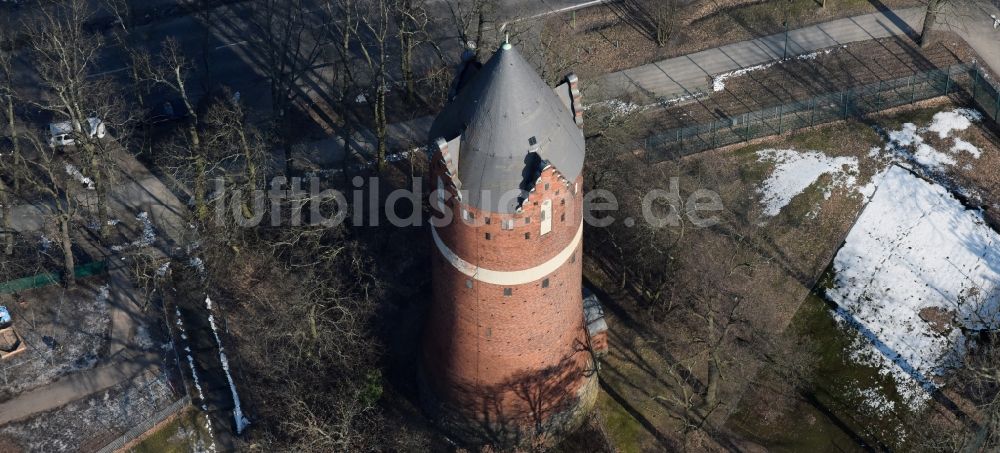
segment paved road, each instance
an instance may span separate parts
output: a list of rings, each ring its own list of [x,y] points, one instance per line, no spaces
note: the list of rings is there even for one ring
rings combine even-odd
[[[781,33],[752,40],[735,43],[606,75],[588,97],[600,99],[619,97],[628,92],[643,92],[659,98],[671,99],[694,93],[712,91],[712,76],[778,60],[785,55],[785,35]],[[916,36],[922,26],[924,9],[916,7],[881,12],[841,19],[790,31],[787,40],[787,56],[791,57],[830,47],[892,36]],[[1000,72],[1000,33],[993,31],[989,10],[992,6],[985,3],[978,3],[964,11],[948,10],[943,13],[940,28],[953,30],[964,38],[996,72]]]
[[[37,413],[54,409],[86,396],[112,387],[123,381],[131,379],[152,368],[161,365],[160,355],[151,353],[132,357],[87,370],[68,375],[50,384],[24,393],[0,405],[0,425],[32,416]]]

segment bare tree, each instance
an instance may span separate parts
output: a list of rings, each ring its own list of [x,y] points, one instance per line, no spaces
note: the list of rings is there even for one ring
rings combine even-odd
[[[926,11],[925,9],[924,19],[920,35],[920,45],[923,49],[929,47],[933,42],[933,30],[937,22],[939,14],[940,14],[944,6],[948,4],[950,0],[927,0]]]
[[[199,113],[188,84],[192,69],[190,62],[183,53],[178,42],[171,37],[163,42],[161,53],[155,63],[148,60],[136,60],[136,64],[144,64],[144,69],[140,72],[155,84],[167,87],[179,97],[187,113],[185,126],[189,153],[184,153],[192,165],[194,209],[195,218],[203,222],[209,214],[206,199],[208,187],[208,157],[205,152],[201,135]]]
[[[73,255],[73,233],[78,220],[80,201],[85,195],[83,191],[88,187],[75,179],[69,163],[59,156],[59,152],[37,137],[29,137],[27,142],[31,147],[13,156],[11,165],[6,168],[22,185],[22,198],[32,201],[38,206],[51,207],[49,216],[54,223],[61,253],[64,281],[69,286],[75,285],[75,259]]]
[[[481,48],[486,44],[484,40],[487,27],[492,29],[497,20],[499,5],[498,0],[447,0],[452,22],[456,29],[457,34],[463,48],[472,48],[478,60],[481,56]]]
[[[253,202],[254,191],[265,189],[266,158],[269,141],[265,135],[251,124],[241,103],[232,101],[230,97],[225,97],[209,107],[204,116],[204,144],[218,164],[218,172],[212,176],[216,179],[222,178],[234,197],[231,201],[240,204],[243,217],[248,220],[254,216]],[[228,201],[223,194],[215,194],[213,203],[224,203]],[[234,232],[240,230],[234,225],[230,231]],[[225,234],[225,229],[219,233]]]
[[[370,122],[376,141],[375,157],[378,171],[385,169],[388,146],[388,134],[387,97],[390,90],[390,76],[391,50],[390,41],[393,37],[394,15],[393,0],[376,0],[359,4],[351,0],[339,0],[340,5],[337,9],[343,16],[344,30],[346,40],[341,43],[348,52],[343,54],[343,61],[348,64],[353,61],[360,61],[362,71],[353,71],[348,74],[352,84],[363,91],[359,99],[369,106]],[[353,47],[357,49],[358,58],[354,59],[350,51]]]
[[[927,48],[936,41],[935,30],[943,25],[950,27],[954,26],[961,27],[966,23],[985,19],[986,12],[982,8],[989,1],[985,0],[925,0],[926,4],[923,22],[919,37],[920,48]]]
[[[0,170],[5,168],[4,155],[9,154],[13,156],[20,153],[18,141],[18,133],[16,125],[15,106],[16,94],[14,88],[12,62],[12,57],[11,53],[3,49],[7,47],[8,39],[4,32],[0,30],[0,102],[2,102],[2,118],[6,135],[10,140],[10,149],[0,148]],[[0,216],[3,220],[0,224],[4,242],[4,252],[7,256],[14,253],[14,235],[10,223],[11,208],[13,198],[0,173]]]
[[[678,22],[677,17],[678,13],[677,0],[655,0],[657,1],[647,2],[648,8],[648,12],[653,31],[654,39],[659,47],[665,47],[668,43],[673,34]]]
[[[646,35],[660,47],[664,47],[668,44],[679,22],[677,0],[628,0],[611,5],[618,13],[624,19]]]
[[[254,0],[248,6],[248,20],[251,26],[251,41],[263,60],[263,68],[270,83],[273,119],[281,146],[285,154],[285,173],[290,174],[292,167],[292,149],[296,125],[292,112],[295,100],[300,96],[300,82],[308,77],[322,54],[322,43],[316,18],[323,16],[309,12],[313,3],[305,0]]]
[[[429,18],[426,6],[426,0],[395,0],[396,20],[396,25],[399,43],[400,61],[400,69],[408,101],[412,103],[415,99],[416,92],[413,65],[413,53],[416,48],[429,40],[426,29],[429,23]]]
[[[117,45],[124,50],[129,59],[128,69],[134,94],[132,99],[139,107],[139,111],[146,111],[145,99],[148,94],[148,83],[144,69],[148,68],[149,54],[139,46],[137,35],[132,28],[134,21],[135,12],[128,0],[103,0],[104,7],[114,16],[117,26],[112,29],[112,35]]]
[[[126,131],[131,119],[116,86],[107,78],[93,75],[99,54],[104,45],[101,37],[85,30],[84,26],[90,15],[83,0],[74,0],[39,10],[39,20],[29,30],[32,55],[43,86],[48,92],[50,99],[32,102],[70,124],[75,145],[69,149],[86,174],[94,181],[96,198],[96,216],[111,218],[107,197],[117,175],[116,147],[96,134],[97,125],[92,125],[90,119],[94,118],[106,125],[115,125],[119,141],[126,139]],[[107,234],[106,222],[100,220],[102,234]]]

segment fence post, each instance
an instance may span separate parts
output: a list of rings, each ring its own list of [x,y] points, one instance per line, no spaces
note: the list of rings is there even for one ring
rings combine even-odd
[[[908,80],[908,89],[909,87],[911,91],[911,95],[910,104],[911,104],[915,102],[916,92],[916,87],[914,83],[915,74],[911,74],[911,75]]]
[[[943,94],[943,95],[947,96],[950,91],[951,83],[951,79],[950,75],[952,71],[951,67],[949,67],[946,76],[946,81],[945,90]]]
[[[876,100],[875,107],[875,112],[881,111],[882,101],[882,91],[883,81],[880,79],[878,84]]]
[[[850,89],[842,92],[843,115],[843,119],[847,120],[848,116],[849,105],[850,93]]]
[[[971,95],[973,103],[975,103],[976,95],[976,91],[978,87],[979,72],[974,64],[972,68],[973,76],[973,80],[972,84]]]
[[[778,112],[779,123],[778,126],[778,134],[780,135],[782,132],[782,125],[783,115],[782,117],[783,111],[783,106],[779,105],[777,108]]]
[[[811,101],[810,118],[810,126],[814,126],[815,124],[815,114],[817,102],[817,97],[813,97]]]
[[[996,96],[994,120],[996,121],[1000,121],[1000,90],[997,90],[995,86],[994,88],[994,92]]]

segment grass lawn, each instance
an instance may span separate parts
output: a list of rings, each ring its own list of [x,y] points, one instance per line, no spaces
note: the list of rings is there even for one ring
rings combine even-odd
[[[192,451],[204,451],[212,441],[206,428],[207,418],[203,413],[193,408],[188,408],[170,422],[151,434],[128,451],[135,453],[186,453]]]
[[[602,391],[597,402],[597,409],[604,422],[606,431],[612,442],[620,453],[638,453],[643,451],[643,445],[653,445],[654,439],[625,409],[606,393]]]

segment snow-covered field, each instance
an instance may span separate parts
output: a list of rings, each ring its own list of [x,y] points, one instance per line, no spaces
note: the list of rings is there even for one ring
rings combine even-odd
[[[999,325],[998,307],[1000,297],[1000,236],[986,225],[980,213],[968,210],[944,188],[915,176],[905,169],[894,166],[884,176],[879,188],[852,229],[834,261],[835,281],[826,295],[839,306],[838,315],[857,328],[868,341],[851,353],[858,360],[878,367],[895,378],[900,395],[916,404],[927,397],[921,388],[933,389],[934,378],[956,364],[967,347],[962,329],[981,329]]]
[[[937,378],[959,363],[967,347],[967,331],[1000,326],[1000,235],[986,224],[980,212],[967,209],[948,190],[968,195],[971,188],[941,186],[916,174],[936,180],[963,160],[980,159],[985,152],[956,134],[983,118],[976,110],[960,108],[936,113],[926,126],[906,122],[897,129],[884,131],[887,142],[860,157],[833,157],[816,150],[768,149],[757,152],[758,161],[774,164],[774,171],[756,188],[765,216],[776,216],[792,199],[818,182],[824,174],[833,178],[823,189],[828,197],[835,188],[863,194],[864,209],[833,262],[834,281],[826,296],[839,307],[838,317],[861,334],[850,352],[852,359],[878,368],[882,374],[892,377],[899,395],[912,406],[919,406],[940,382]],[[873,175],[867,179],[859,173],[859,159],[864,159]],[[877,402],[877,396],[867,395],[866,400]]]

